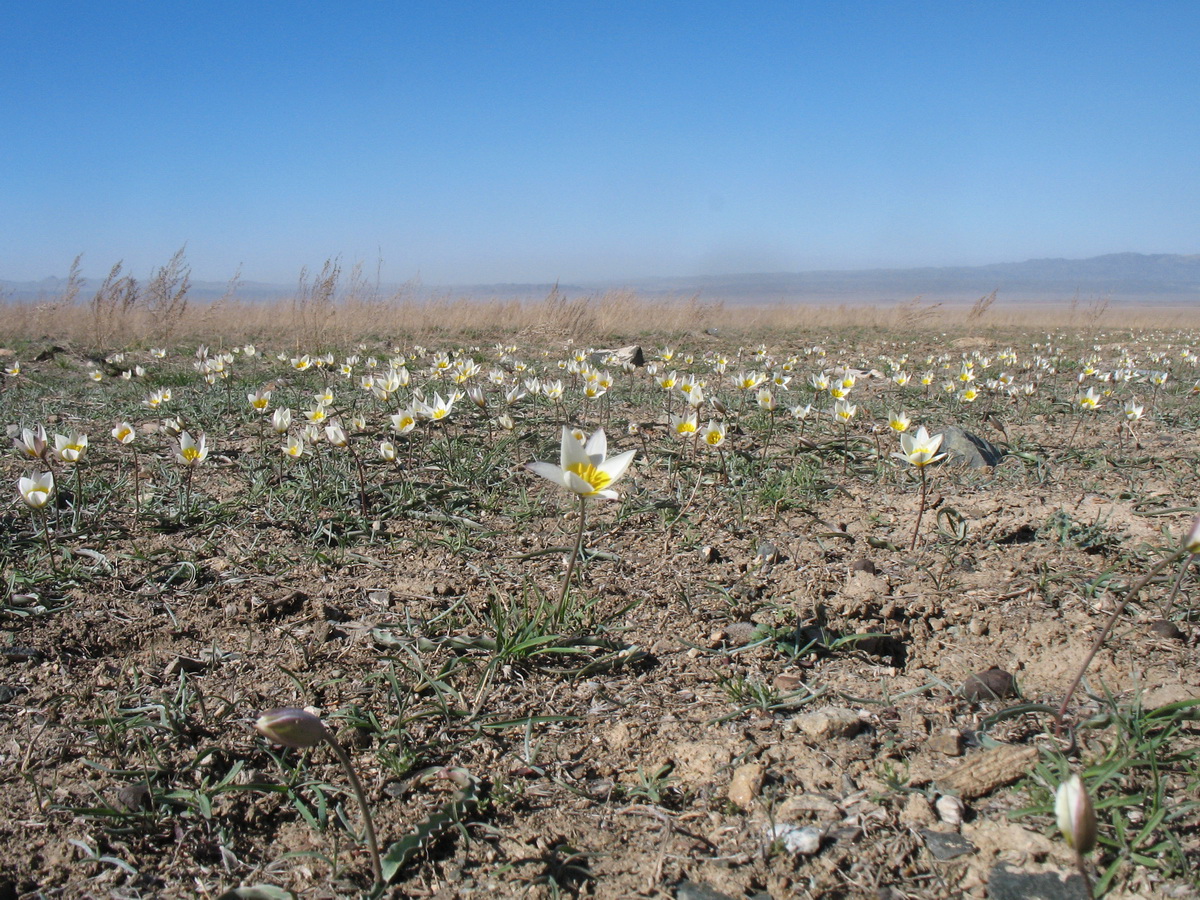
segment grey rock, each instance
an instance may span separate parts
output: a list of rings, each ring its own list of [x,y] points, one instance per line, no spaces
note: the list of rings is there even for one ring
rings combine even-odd
[[[677,900],[737,900],[732,896],[717,890],[705,884],[689,881],[683,881],[677,886],[675,896]]]
[[[764,565],[771,565],[780,561],[783,557],[782,553],[774,543],[768,540],[762,540],[758,546],[756,556],[756,561]]]
[[[963,697],[969,700],[975,701],[1008,698],[1017,696],[1016,682],[1011,674],[997,667],[993,666],[987,670],[971,675],[965,680],[962,690]]]
[[[972,852],[976,850],[976,846],[956,832],[944,832],[927,829],[922,829],[921,834],[932,856],[939,861],[948,861]]]
[[[1008,867],[1003,863],[999,863],[990,872],[988,883],[988,895],[991,900],[1089,900],[1090,895],[1081,876],[1073,872],[1053,870],[1042,872],[1032,872]]]
[[[623,348],[595,350],[588,359],[594,365],[607,365],[606,360],[614,356],[619,364],[628,363],[640,367],[646,365],[642,348],[636,345],[631,345]]]
[[[965,465],[972,470],[996,466],[1004,456],[1004,451],[986,439],[955,426],[948,426],[940,431],[944,438],[939,451],[947,454],[946,463],[952,465]]]

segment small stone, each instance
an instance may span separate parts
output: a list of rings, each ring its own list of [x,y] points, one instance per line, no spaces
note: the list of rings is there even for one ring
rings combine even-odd
[[[761,637],[759,627],[754,622],[737,622],[725,626],[721,633],[724,640],[733,646],[746,646]]]
[[[844,815],[835,802],[820,794],[812,793],[807,793],[789,798],[779,805],[776,810],[776,820],[781,821],[795,821],[811,817],[833,821],[840,821]]]
[[[937,799],[935,806],[939,819],[947,825],[960,825],[965,817],[965,806],[960,798],[953,795],[942,795]]]
[[[1003,861],[991,869],[987,885],[989,900],[1088,900],[1090,894],[1082,877],[1074,871],[1051,870],[1036,872],[1010,868]]]
[[[822,833],[820,829],[810,826],[801,827],[785,824],[775,824],[769,828],[767,833],[769,838],[782,843],[785,850],[795,856],[811,856],[819,851],[822,843]]]
[[[167,665],[164,671],[164,675],[168,677],[176,676],[182,672],[192,674],[202,672],[207,666],[205,660],[181,656],[178,656]]]
[[[1185,640],[1185,635],[1174,623],[1169,621],[1160,619],[1152,623],[1149,630],[1155,635],[1162,638],[1181,642]]]
[[[955,832],[944,832],[927,829],[922,829],[921,833],[932,856],[939,861],[948,861],[972,852],[976,849],[975,845]]]
[[[117,802],[122,808],[130,812],[136,812],[149,809],[151,805],[151,793],[149,787],[144,783],[134,783],[122,787],[117,793]]]
[[[793,693],[803,688],[803,680],[801,676],[784,673],[780,673],[773,678],[772,687],[777,691],[784,693]]]
[[[929,749],[933,752],[949,757],[959,757],[963,754],[964,740],[961,732],[954,729],[942,731],[930,737],[929,742]]]
[[[718,563],[722,557],[720,552],[717,548],[710,545],[702,548],[700,554],[702,561],[708,564]]]
[[[1011,674],[997,667],[993,667],[987,670],[970,676],[965,681],[962,690],[963,697],[973,701],[998,699],[1017,696],[1015,680]]]
[[[760,793],[764,779],[764,768],[761,764],[751,763],[740,766],[734,773],[730,783],[727,796],[732,803],[742,809],[748,809]]]
[[[812,740],[817,741],[840,737],[853,737],[862,728],[862,722],[856,713],[852,710],[841,708],[829,708],[798,716],[792,720],[793,728],[802,732]]]
[[[860,572],[872,575],[877,574],[877,568],[872,560],[865,558],[860,558],[852,561],[849,565],[849,570],[852,574]]]
[[[759,543],[756,555],[756,560],[763,565],[770,565],[782,560],[782,555],[778,547],[772,541],[764,540]]]
[[[736,900],[730,895],[717,890],[705,884],[689,881],[683,881],[676,887],[675,896],[676,900]]]

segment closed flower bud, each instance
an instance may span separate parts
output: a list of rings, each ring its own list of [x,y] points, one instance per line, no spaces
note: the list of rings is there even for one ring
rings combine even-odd
[[[296,708],[280,708],[262,714],[255,722],[255,729],[270,741],[292,748],[301,749],[314,747],[327,738],[328,731],[319,717],[305,710]]]
[[[1097,836],[1097,820],[1091,800],[1078,774],[1074,774],[1058,786],[1055,799],[1055,811],[1058,825],[1068,845],[1081,854],[1086,854],[1094,848]]]
[[[1184,547],[1190,554],[1200,554],[1200,514],[1194,519],[1190,530],[1184,542]]]

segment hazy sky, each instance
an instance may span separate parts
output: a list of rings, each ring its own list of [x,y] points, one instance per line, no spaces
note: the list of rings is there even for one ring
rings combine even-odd
[[[382,270],[384,280],[441,283],[618,279],[636,276],[1002,262],[1045,256],[1083,257],[1117,251],[1200,253],[1200,2],[1181,2],[648,2],[93,2],[39,0],[6,7],[0,75],[0,278],[62,276],[78,252],[92,279],[120,260],[142,277],[185,244],[195,278],[227,280],[240,264],[248,280],[288,282],[332,256]]]

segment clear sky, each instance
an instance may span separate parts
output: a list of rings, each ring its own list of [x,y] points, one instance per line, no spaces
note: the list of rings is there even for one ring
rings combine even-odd
[[[101,278],[118,259],[143,278],[185,244],[195,278],[225,281],[241,265],[244,279],[288,283],[333,255],[394,283],[418,277],[427,284],[616,280],[643,276],[1004,262],[1044,256],[1085,257],[1114,251],[1200,253],[1200,2],[1180,2],[705,2],[519,2],[60,2],[8,3],[0,65],[0,278],[24,280],[63,274],[79,252],[88,278]]]

